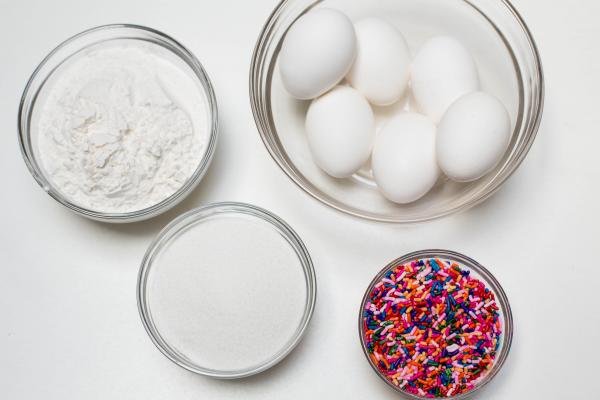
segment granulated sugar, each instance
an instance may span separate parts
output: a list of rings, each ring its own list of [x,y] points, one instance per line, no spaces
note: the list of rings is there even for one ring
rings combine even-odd
[[[267,362],[283,350],[297,332],[307,305],[307,281],[298,255],[288,240],[269,223],[255,216],[235,214],[217,214],[183,229],[163,247],[153,261],[149,272],[146,294],[153,323],[160,335],[173,349],[196,365],[216,371],[236,371],[247,370]]]
[[[136,211],[158,204],[180,189],[193,174],[205,153],[209,130],[205,97],[192,78],[166,56],[166,50],[158,45],[134,40],[110,41],[90,51],[76,56],[60,68],[48,90],[48,94],[39,118],[38,150],[43,166],[52,185],[71,202],[90,210],[109,213],[120,213]]]

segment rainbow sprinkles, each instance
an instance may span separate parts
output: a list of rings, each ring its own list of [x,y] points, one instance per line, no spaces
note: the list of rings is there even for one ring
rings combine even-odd
[[[455,263],[435,258],[417,260],[393,267],[370,289],[364,306],[361,333],[364,347],[372,364],[386,380],[406,393],[425,398],[445,398],[464,394],[473,390],[492,368],[501,342],[502,332],[502,321],[494,293],[480,280],[472,276],[470,271]]]

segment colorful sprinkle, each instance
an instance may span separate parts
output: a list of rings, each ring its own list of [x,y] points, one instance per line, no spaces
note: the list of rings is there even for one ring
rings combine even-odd
[[[493,293],[484,283],[470,275],[470,271],[462,268],[456,263],[435,259],[419,260],[392,268],[371,290],[363,311],[363,340],[371,361],[387,380],[404,391],[420,397],[431,398],[451,397],[471,391],[492,367],[500,344],[502,329],[500,313]]]

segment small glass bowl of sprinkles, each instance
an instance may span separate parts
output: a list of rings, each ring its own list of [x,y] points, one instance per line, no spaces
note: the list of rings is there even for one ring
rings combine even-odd
[[[433,398],[462,399],[468,397],[491,381],[504,364],[510,350],[513,333],[513,320],[509,303],[504,291],[496,279],[486,268],[467,256],[447,250],[425,250],[408,254],[389,263],[371,282],[362,300],[359,318],[359,332],[362,348],[371,366],[386,383],[407,398],[414,399]]]

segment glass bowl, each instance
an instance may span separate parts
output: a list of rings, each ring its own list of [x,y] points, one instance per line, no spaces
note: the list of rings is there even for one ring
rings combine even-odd
[[[358,330],[360,343],[366,358],[377,375],[391,387],[408,399],[421,399],[425,398],[408,393],[388,380],[378,369],[371,359],[363,339],[365,333],[363,323],[363,311],[373,288],[390,270],[397,266],[421,259],[437,258],[446,261],[456,262],[464,269],[469,270],[472,276],[484,283],[494,294],[497,303],[500,309],[500,318],[502,326],[502,332],[500,340],[500,346],[497,351],[494,363],[490,370],[477,382],[475,387],[468,392],[458,395],[444,398],[455,400],[464,399],[472,395],[492,380],[504,365],[510,351],[513,337],[513,317],[508,299],[503,289],[491,272],[476,261],[462,254],[446,250],[433,249],[414,252],[401,257],[391,262],[381,270],[368,286],[362,300],[358,318]]]
[[[269,369],[285,358],[303,338],[313,314],[316,301],[316,276],[310,256],[300,237],[282,219],[264,209],[248,204],[227,202],[211,204],[185,213],[166,226],[151,244],[143,259],[137,282],[137,303],[142,322],[153,343],[168,359],[183,368],[201,375],[222,379],[244,378]],[[259,326],[251,325],[246,329],[240,312],[247,315],[255,312],[269,316],[268,324],[258,317]],[[224,349],[218,339],[223,335],[222,327],[227,326],[228,347]],[[243,280],[247,275],[249,271],[261,281],[249,284]],[[256,306],[264,303],[265,295],[267,300],[278,299],[278,306]],[[258,345],[252,338],[269,338],[269,344]],[[204,334],[200,345],[189,338],[200,334]],[[283,278],[286,283],[280,287],[274,283]],[[240,301],[253,309],[247,310],[239,306]],[[228,230],[215,232],[215,224]],[[235,304],[227,303],[226,297],[234,299]],[[217,314],[221,318],[221,324],[215,320]],[[171,304],[177,304],[174,313]],[[222,360],[234,358],[232,362]],[[231,321],[222,323],[223,318]],[[224,273],[228,279],[221,279]]]
[[[125,24],[115,24],[96,27],[80,33],[68,39],[59,45],[46,56],[34,71],[25,88],[21,100],[18,115],[18,129],[21,151],[28,169],[41,187],[54,199],[79,215],[103,222],[120,223],[133,222],[152,218],[172,208],[186,197],[199,183],[209,167],[216,147],[218,130],[218,116],[216,100],[212,85],[201,64],[192,53],[174,39],[156,30],[141,26]],[[38,131],[36,124],[38,105],[44,98],[48,84],[64,64],[86,51],[90,51],[100,45],[117,40],[137,41],[159,45],[167,57],[196,82],[198,92],[202,94],[206,102],[206,110],[197,110],[208,114],[209,135],[204,155],[193,173],[183,186],[170,196],[159,203],[145,209],[123,213],[106,213],[87,209],[73,202],[54,187],[41,164],[36,146]]]
[[[275,161],[291,180],[307,193],[328,206],[351,215],[377,221],[397,223],[412,223],[430,220],[470,208],[493,195],[519,166],[528,152],[536,136],[542,113],[544,93],[544,83],[541,63],[537,48],[529,30],[516,9],[506,0],[381,0],[376,2],[363,0],[282,0],[265,23],[255,48],[250,68],[250,99],[255,121],[264,144]],[[292,99],[283,88],[278,72],[278,56],[283,39],[288,29],[299,17],[313,8],[328,7],[344,11],[353,21],[368,16],[379,17],[395,25],[404,35],[413,54],[429,37],[442,34],[456,37],[471,51],[478,66],[482,89],[498,97],[507,107],[513,123],[513,133],[509,148],[499,165],[482,179],[471,183],[455,183],[442,176],[428,195],[409,205],[398,205],[385,200],[377,189],[368,165],[347,180],[333,179],[318,169],[312,160],[304,132],[304,117],[309,103]],[[378,109],[381,124],[395,111],[394,107]],[[411,108],[410,97],[402,107]]]

